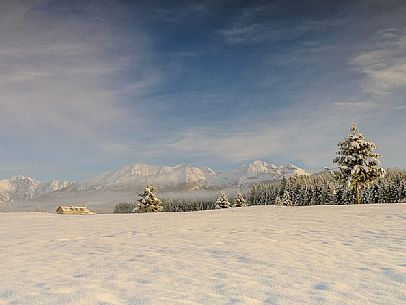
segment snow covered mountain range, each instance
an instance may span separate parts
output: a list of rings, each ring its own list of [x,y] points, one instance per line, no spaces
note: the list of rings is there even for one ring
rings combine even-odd
[[[291,164],[284,166],[277,166],[273,164],[269,164],[263,161],[257,160],[249,164],[241,166],[234,170],[229,172],[218,172],[206,167],[199,168],[189,165],[181,164],[174,166],[160,166],[144,164],[137,164],[125,166],[117,170],[101,174],[87,182],[81,183],[77,183],[53,180],[46,183],[42,183],[31,177],[19,176],[15,176],[9,179],[0,180],[0,204],[15,201],[26,201],[47,194],[57,192],[67,192],[71,193],[88,191],[97,192],[139,190],[146,184],[151,184],[162,190],[185,190],[218,189],[232,187],[242,187],[257,183],[268,182],[284,177],[288,177],[294,175],[307,175],[306,171]]]
[[[89,185],[95,185],[107,187],[140,184],[140,185],[151,184],[159,188],[186,189],[190,190],[197,189],[220,188],[249,185],[255,183],[272,181],[276,179],[280,179],[284,176],[301,175],[307,174],[304,170],[291,164],[284,166],[277,166],[273,164],[269,164],[263,161],[257,160],[248,165],[244,165],[230,172],[217,172],[207,167],[199,168],[189,165],[181,164],[174,166],[159,166],[143,164],[137,164],[125,166],[115,171],[107,172],[100,175],[89,181]]]
[[[22,176],[14,176],[9,179],[4,179],[0,180],[0,205],[7,202],[29,200],[34,198],[43,194],[50,193],[67,188],[73,184],[72,182],[64,181],[60,181],[54,180],[44,183],[42,183],[35,179],[34,178]]]

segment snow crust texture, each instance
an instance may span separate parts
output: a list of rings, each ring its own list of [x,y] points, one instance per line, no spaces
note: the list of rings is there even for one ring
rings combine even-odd
[[[405,304],[406,280],[406,204],[391,204],[386,205],[286,207],[263,206],[184,213],[119,214],[109,215],[73,216],[42,213],[0,213],[0,305],[18,304],[67,305],[96,304],[122,305],[127,304],[209,304]]]

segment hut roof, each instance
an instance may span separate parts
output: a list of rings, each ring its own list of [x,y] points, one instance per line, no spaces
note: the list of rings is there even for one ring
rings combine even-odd
[[[89,207],[83,206],[66,205],[62,205],[58,207],[56,211],[58,213],[66,213],[83,214],[92,214],[92,212],[87,208]]]

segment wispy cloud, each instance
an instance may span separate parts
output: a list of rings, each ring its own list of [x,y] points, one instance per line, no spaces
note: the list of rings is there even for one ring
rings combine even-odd
[[[275,152],[278,146],[278,143],[275,132],[255,132],[251,131],[241,132],[227,132],[219,133],[217,128],[199,129],[190,130],[180,135],[180,139],[166,145],[168,148],[183,152],[202,152],[217,156],[225,160],[236,162],[244,160],[267,156]],[[267,145],[259,144],[261,143],[267,143]]]
[[[237,44],[250,42],[254,42],[260,40],[258,36],[263,36],[269,30],[265,26],[258,23],[252,23],[248,24],[235,24],[230,27],[225,28],[218,31],[217,33],[224,39],[226,43],[233,44]]]
[[[160,20],[164,22],[171,23],[178,23],[183,21],[187,18],[194,17],[192,18],[201,17],[205,15],[214,13],[215,9],[222,1],[180,1],[176,5],[168,7],[165,6],[155,9],[156,17]]]
[[[370,49],[361,53],[352,60],[352,64],[364,74],[365,78],[363,84],[363,88],[366,93],[376,96],[386,95],[396,90],[401,89],[406,87],[406,30],[396,30],[390,29],[381,32],[377,36],[374,44]]]
[[[129,114],[123,102],[127,96],[137,96],[144,91],[152,75],[156,74],[152,66],[148,66],[147,41],[141,32],[137,34],[138,40],[127,41],[115,32],[113,25],[103,16],[92,16],[92,7],[87,7],[82,14],[57,14],[47,7],[48,1],[36,2],[28,1],[7,6],[0,13],[0,27],[8,30],[0,32],[0,59],[2,63],[0,67],[0,126],[6,126],[11,124],[23,132],[29,127],[31,132],[52,129],[58,132],[77,136],[109,150],[120,145],[113,143],[108,132],[117,121],[131,122],[137,120],[136,116]],[[131,67],[133,71],[138,69],[140,72],[132,78],[131,82],[124,80],[122,76]],[[94,23],[94,19],[107,21]],[[37,9],[40,4],[42,9]]]
[[[339,107],[354,109],[354,107],[359,108],[374,108],[379,106],[380,105],[376,103],[371,101],[337,101],[339,102],[334,102],[334,106],[335,105]]]
[[[279,41],[288,41],[294,39],[298,40],[301,37],[309,33],[321,33],[332,29],[341,25],[342,20],[337,17],[319,20],[310,18],[304,21],[290,20],[277,20],[278,18],[273,16],[273,12],[278,10],[280,3],[269,3],[255,4],[248,8],[245,8],[242,13],[238,14],[228,23],[222,28],[217,31],[217,35],[223,39],[225,43],[233,45],[238,44],[270,44]]]
[[[279,113],[279,117],[273,117],[268,120],[259,120],[259,122],[253,118],[231,124],[227,127],[220,128],[217,126],[192,129],[178,135],[178,139],[165,145],[170,149],[182,152],[194,152],[199,153],[203,152],[227,161],[237,163],[248,160],[260,158],[282,159],[286,162],[293,160],[299,160],[310,168],[314,168],[320,165],[321,160],[330,160],[334,154],[336,143],[341,137],[340,130],[347,130],[351,123],[351,118],[344,119],[348,114],[346,109],[340,111],[332,105],[319,105],[310,113],[305,106],[294,105],[296,106],[286,108]],[[327,161],[327,165],[331,162]]]

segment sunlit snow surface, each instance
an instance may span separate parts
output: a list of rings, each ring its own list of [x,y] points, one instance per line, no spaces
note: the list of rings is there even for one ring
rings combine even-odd
[[[406,304],[406,204],[386,205],[287,207],[264,206],[186,213],[174,213],[70,216],[42,213],[0,213],[0,304],[154,304],[385,304]]]

